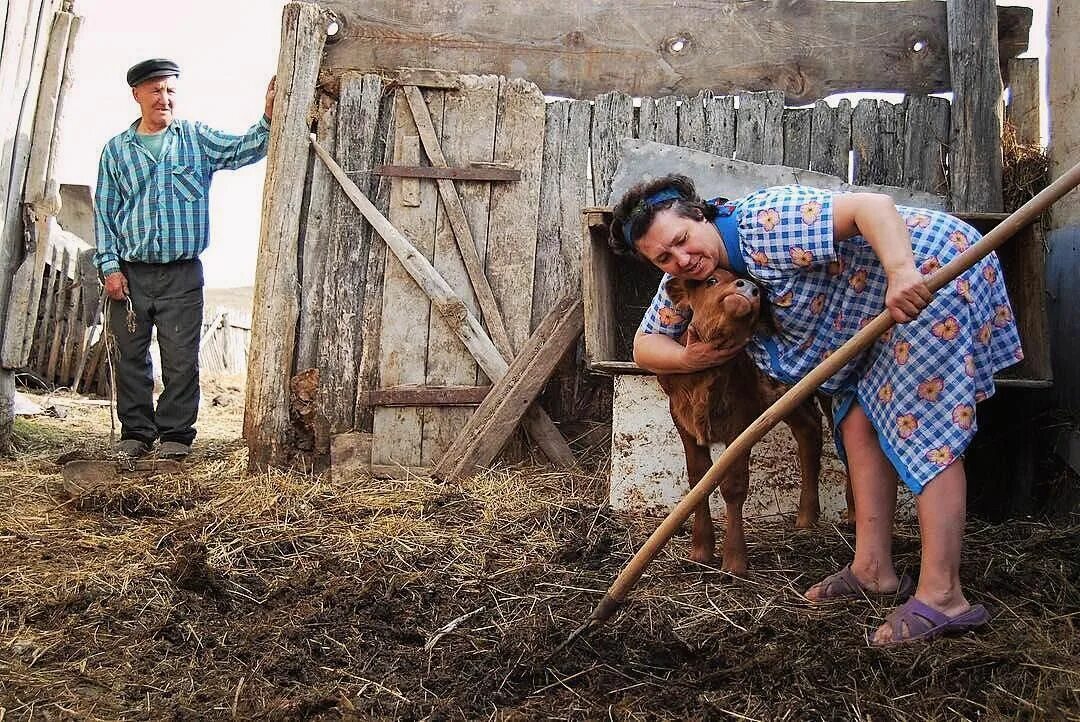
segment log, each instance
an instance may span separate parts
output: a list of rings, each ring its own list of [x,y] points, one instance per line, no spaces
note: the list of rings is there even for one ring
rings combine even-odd
[[[254,472],[286,462],[290,455],[288,443],[290,427],[288,388],[294,351],[298,309],[297,289],[299,281],[297,270],[299,223],[303,192],[303,178],[307,160],[307,141],[310,115],[326,33],[327,16],[317,5],[306,3],[288,3],[283,11],[276,100],[273,114],[263,198],[262,220],[253,307],[252,333],[246,389],[244,432],[249,451],[249,469]]]
[[[950,68],[953,92],[952,113],[953,136],[949,154],[951,208],[957,212],[998,212],[1002,210],[1002,153],[1001,144],[1002,118],[1002,74],[999,66],[996,5],[994,0],[947,0]]]
[[[491,339],[455,293],[437,273],[426,257],[416,251],[410,242],[400,234],[357,188],[338,165],[312,137],[311,142],[316,151],[345,189],[348,196],[358,207],[375,230],[379,233],[407,271],[431,300],[435,309],[451,326],[473,354],[481,368],[491,379],[496,380],[505,374],[507,366]],[[569,458],[551,459],[554,463],[573,465],[573,456],[567,447]],[[552,423],[541,410],[535,409],[529,412],[532,418],[546,419],[547,424]]]
[[[561,358],[582,333],[584,321],[583,304],[579,294],[571,293],[561,299],[537,328],[505,374],[496,384],[432,472],[435,477],[445,481],[457,481],[473,473],[476,468],[490,464],[511,435],[529,406],[533,402]]]
[[[680,3],[674,7],[669,0],[565,0],[530,3],[404,3],[397,0],[331,0],[327,3],[341,22],[340,38],[328,48],[326,64],[331,70],[360,69],[395,74],[402,65],[472,73],[489,73],[533,81],[548,95],[587,99],[616,89],[640,98],[677,94],[692,95],[706,89],[719,93],[781,89],[793,104],[810,102],[835,92],[866,90],[932,93],[950,89],[945,5],[930,0],[872,3],[817,0]],[[1029,8],[1000,8],[1003,56],[1015,57],[1025,50],[1033,12]]]

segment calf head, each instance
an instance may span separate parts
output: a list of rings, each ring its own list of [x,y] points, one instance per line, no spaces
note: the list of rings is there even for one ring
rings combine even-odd
[[[757,285],[724,269],[718,269],[704,280],[696,280],[673,278],[666,285],[667,294],[675,305],[693,310],[692,327],[700,340],[719,346],[740,344],[749,338],[758,322],[761,314],[761,293]]]

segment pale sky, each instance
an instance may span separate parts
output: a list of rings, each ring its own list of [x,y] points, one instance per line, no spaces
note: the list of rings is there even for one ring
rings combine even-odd
[[[134,0],[75,0],[75,11],[84,18],[78,39],[74,80],[65,107],[56,177],[59,182],[94,185],[101,150],[110,137],[121,132],[138,117],[138,109],[124,80],[127,68],[148,57],[169,57],[181,65],[176,114],[230,132],[241,133],[261,116],[266,84],[276,70],[280,31],[280,16],[285,0],[191,0],[154,7]],[[207,286],[219,288],[254,285],[265,161],[238,171],[222,171],[214,175],[211,193],[211,243],[203,257]],[[1006,0],[998,5],[1025,5],[1035,9],[1029,56],[1045,58],[1046,0]]]

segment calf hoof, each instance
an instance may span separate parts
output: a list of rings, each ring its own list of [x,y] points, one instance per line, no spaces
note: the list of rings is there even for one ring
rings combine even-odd
[[[808,515],[804,516],[799,514],[795,522],[795,528],[802,530],[815,528],[817,524],[817,517]]]
[[[722,566],[723,571],[733,575],[741,577],[746,576],[748,566],[745,558],[729,560],[725,559]]]
[[[715,558],[714,550],[712,546],[695,546],[697,545],[691,547],[689,559],[694,562],[704,564],[712,563]]]

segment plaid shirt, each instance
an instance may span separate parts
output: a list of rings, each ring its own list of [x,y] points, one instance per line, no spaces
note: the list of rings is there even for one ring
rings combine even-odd
[[[174,120],[167,130],[159,160],[155,160],[136,138],[137,121],[106,144],[101,156],[95,196],[96,265],[104,275],[118,271],[120,260],[150,263],[165,263],[198,257],[209,242],[209,189],[213,173],[221,169],[236,169],[259,161],[266,156],[269,136],[269,120],[264,116],[242,135],[227,134],[197,122]]]

